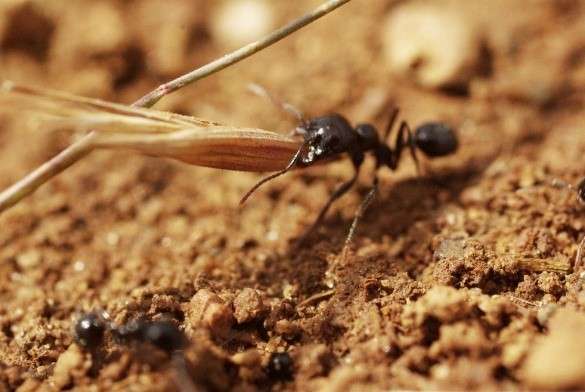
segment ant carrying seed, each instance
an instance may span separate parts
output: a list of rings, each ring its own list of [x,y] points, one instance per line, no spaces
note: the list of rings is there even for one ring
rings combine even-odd
[[[303,137],[303,142],[285,168],[260,180],[244,196],[239,203],[242,204],[263,184],[296,168],[302,168],[337,158],[343,154],[347,154],[353,163],[354,173],[350,179],[335,190],[318,215],[314,223],[301,238],[302,243],[321,222],[334,201],[340,198],[355,184],[366,153],[372,153],[376,161],[376,171],[374,175],[372,187],[363,200],[355,215],[345,242],[346,246],[350,243],[358,223],[375,196],[378,188],[377,170],[383,166],[388,166],[392,171],[397,169],[403,150],[408,148],[418,170],[419,166],[416,151],[420,150],[429,158],[445,156],[454,153],[459,145],[454,131],[448,125],[437,122],[429,122],[421,125],[412,132],[406,121],[401,121],[393,148],[385,143],[398,117],[399,109],[393,109],[382,139],[374,125],[362,123],[353,127],[346,118],[339,114],[335,113],[306,120],[302,114],[291,105],[278,100],[258,85],[251,85],[252,91],[269,99],[285,111],[295,116],[299,123],[292,134]]]
[[[172,158],[189,164],[231,170],[264,172],[277,171],[260,181],[245,194],[239,203],[242,204],[263,184],[296,168],[304,168],[320,163],[325,163],[345,155],[349,156],[354,166],[354,175],[333,192],[314,222],[300,239],[299,245],[319,226],[332,204],[349,190],[355,184],[366,154],[371,153],[377,162],[372,187],[363,200],[356,213],[345,241],[344,251],[350,242],[360,219],[374,198],[378,187],[377,171],[384,165],[396,171],[404,149],[408,148],[418,170],[417,149],[431,158],[452,154],[458,148],[458,141],[454,132],[449,126],[438,122],[425,123],[412,131],[407,122],[401,120],[393,147],[386,143],[398,117],[398,108],[392,111],[388,124],[382,137],[373,125],[366,123],[358,124],[354,127],[341,114],[333,114],[307,119],[291,105],[275,99],[261,87],[253,86],[254,92],[268,98],[297,119],[299,125],[290,136],[253,128],[238,128],[188,116],[114,104],[109,102],[7,82],[0,86],[0,98],[4,98],[12,105],[51,114],[60,126],[80,126],[94,130],[79,151],[79,158],[96,149],[118,149],[138,152],[151,156]],[[22,182],[0,194],[0,212],[20,200],[30,187]],[[67,166],[57,156],[51,170],[57,172]]]

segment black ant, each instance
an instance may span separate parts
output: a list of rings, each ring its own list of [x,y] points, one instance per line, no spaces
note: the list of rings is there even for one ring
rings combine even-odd
[[[77,321],[74,328],[74,335],[75,339],[80,345],[89,349],[97,349],[103,342],[106,332],[110,332],[114,341],[124,344],[139,343],[148,343],[161,350],[170,354],[174,352],[185,348],[187,340],[183,333],[173,324],[168,321],[148,321],[139,319],[131,321],[129,323],[119,326],[109,321],[109,316],[104,312],[91,312],[82,315]]]
[[[366,195],[356,213],[345,242],[346,246],[350,243],[359,221],[374,198],[378,188],[377,170],[383,166],[388,166],[392,171],[397,169],[403,150],[408,147],[419,172],[419,165],[415,151],[420,150],[429,158],[445,156],[454,153],[458,146],[458,140],[452,128],[441,122],[430,122],[422,124],[412,132],[406,120],[400,122],[393,150],[386,142],[398,116],[399,109],[393,110],[382,138],[374,126],[367,123],[361,123],[354,127],[342,115],[335,113],[306,120],[300,112],[291,105],[277,100],[259,85],[250,85],[252,91],[267,98],[284,110],[294,115],[300,123],[292,134],[304,137],[303,142],[285,168],[260,180],[244,195],[240,202],[241,205],[263,184],[286,173],[291,169],[307,167],[317,163],[334,159],[345,153],[351,158],[355,170],[353,176],[334,191],[313,224],[301,238],[301,244],[321,222],[334,201],[340,198],[355,184],[366,153],[372,152],[376,160],[376,171],[371,189]]]
[[[188,344],[188,339],[180,329],[169,321],[149,321],[141,319],[134,320],[122,325],[117,325],[110,321],[109,315],[105,312],[89,312],[81,315],[74,325],[74,338],[77,343],[95,355],[104,343],[107,333],[111,334],[111,339],[117,343],[126,345],[149,344],[172,357],[178,376],[176,380],[181,390],[192,391],[199,391],[200,389],[194,385],[189,376],[187,365],[183,353]]]
[[[294,371],[294,364],[292,359],[288,352],[281,352],[277,353],[271,353],[267,367],[267,371],[268,375],[277,380],[282,380],[286,381],[292,379]]]

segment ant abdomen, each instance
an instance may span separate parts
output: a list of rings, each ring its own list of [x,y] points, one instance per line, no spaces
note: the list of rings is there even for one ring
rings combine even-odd
[[[458,141],[453,129],[444,123],[434,122],[429,122],[421,125],[415,129],[413,137],[415,146],[429,157],[437,157],[449,155],[457,150],[458,146]]]
[[[142,329],[142,336],[143,340],[168,353],[183,349],[187,343],[187,339],[181,330],[176,327],[175,325],[168,321],[154,321],[146,324]]]

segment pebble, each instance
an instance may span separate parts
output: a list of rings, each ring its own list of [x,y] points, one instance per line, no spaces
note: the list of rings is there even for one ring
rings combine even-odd
[[[76,369],[81,368],[84,361],[83,353],[81,351],[78,345],[72,343],[67,350],[60,355],[55,365],[51,381],[51,385],[57,390],[62,389],[70,384],[73,378],[73,373]]]
[[[399,76],[411,78],[423,87],[431,88],[450,87],[457,87],[467,84],[475,74],[480,59],[482,40],[479,30],[473,22],[463,12],[459,12],[455,7],[446,7],[440,2],[415,1],[399,6],[390,13],[383,25],[382,36],[385,58],[391,72]]]
[[[234,315],[238,324],[252,321],[258,318],[267,311],[267,307],[264,303],[263,299],[259,292],[250,288],[244,288],[236,297],[234,300]]]
[[[207,289],[201,289],[194,295],[185,311],[188,323],[192,326],[208,328],[211,333],[216,336],[223,337],[227,336],[234,322],[234,315],[231,307],[227,304],[216,294]]]
[[[225,1],[217,8],[212,16],[211,23],[211,31],[214,38],[222,45],[227,47],[234,48],[248,44],[259,39],[271,31],[275,25],[274,13],[270,2],[263,0],[232,0],[230,1]]]
[[[585,388],[585,373],[582,368],[585,361],[585,337],[582,333],[585,329],[585,315],[570,309],[557,309],[548,322],[548,335],[535,341],[523,367],[523,376],[529,388],[549,390],[558,390],[581,389]]]

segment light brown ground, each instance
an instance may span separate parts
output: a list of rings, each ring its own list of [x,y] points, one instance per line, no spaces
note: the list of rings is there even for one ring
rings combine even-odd
[[[78,312],[104,308],[120,323],[143,313],[152,318],[165,312],[175,318],[193,342],[187,354],[194,381],[213,390],[295,390],[468,389],[585,388],[584,364],[584,281],[572,266],[579,241],[584,234],[584,212],[572,191],[547,186],[554,178],[576,184],[584,174],[585,128],[585,3],[580,1],[496,1],[484,9],[460,8],[461,18],[484,31],[487,71],[473,77],[466,91],[457,93],[419,88],[404,78],[392,78],[383,59],[380,33],[390,2],[357,0],[274,47],[164,100],[159,108],[234,124],[287,131],[293,126],[268,104],[245,91],[248,82],[259,82],[313,116],[336,110],[356,121],[373,121],[382,128],[387,112],[369,109],[364,97],[371,92],[386,94],[386,104],[397,103],[411,124],[435,118],[457,125],[462,147],[454,157],[425,163],[426,175],[418,178],[407,157],[398,172],[381,171],[381,192],[360,225],[349,259],[339,258],[346,231],[371,178],[363,174],[356,189],[339,201],[313,240],[299,251],[292,246],[337,184],[352,173],[348,162],[293,173],[262,188],[242,210],[237,205],[240,196],[257,180],[258,175],[196,168],[169,161],[120,153],[96,152],[0,218],[0,388],[82,388],[157,390],[174,388],[172,366],[166,360],[150,363],[139,352],[109,343],[105,362],[97,367],[72,341],[71,327]],[[207,23],[216,1],[165,0],[47,1],[4,1],[0,6],[0,77],[121,102],[130,102],[165,80],[210,60],[227,50],[216,43]],[[4,188],[67,145],[68,137],[28,126],[14,113],[2,115],[0,123],[0,187]],[[294,381],[281,383],[264,375],[268,352],[289,350],[295,361]],[[288,22],[318,1],[277,2],[278,23]],[[250,362],[232,355],[246,351]],[[305,303],[310,296],[330,292]],[[249,350],[262,354],[258,362]]]

